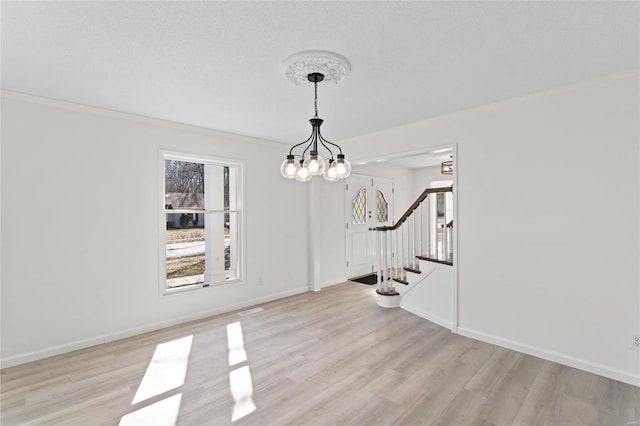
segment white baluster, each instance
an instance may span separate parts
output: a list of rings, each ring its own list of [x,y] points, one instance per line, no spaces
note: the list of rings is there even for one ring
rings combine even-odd
[[[403,269],[404,267],[409,267],[410,247],[410,224],[408,219],[405,221],[404,228],[405,235],[404,240],[404,256]],[[403,275],[406,275],[406,271],[403,270]]]
[[[395,277],[395,273],[396,257],[396,236],[394,231],[390,230],[391,236],[390,235],[391,241],[391,268],[393,273],[392,276]]]
[[[404,252],[405,250],[405,246],[404,229],[405,227],[404,222],[400,227],[398,231],[399,231],[400,239],[400,245],[399,249],[400,253],[399,263],[400,273],[400,277],[403,278],[404,274],[404,268],[405,256]]]
[[[382,248],[381,243],[381,231],[376,231],[376,256],[377,278],[377,283],[378,291],[382,293],[382,281],[381,279],[382,275],[381,268],[382,270],[381,257],[381,252]]]
[[[432,235],[430,223],[431,223],[430,216],[430,205],[431,197],[427,197],[426,202],[426,229],[425,233],[426,243],[425,252],[425,256],[430,257],[430,252]]]
[[[389,261],[388,264],[387,279],[389,290],[390,292],[393,286],[392,275],[392,233],[391,231],[387,231],[389,244],[388,245],[388,257]]]
[[[416,257],[418,254],[418,250],[420,246],[418,244],[418,224],[419,222],[417,217],[418,215],[415,209],[411,215],[413,218],[413,252],[411,258],[411,267],[416,270]]]
[[[387,270],[388,266],[387,247],[387,232],[383,232],[383,248],[384,246],[383,253],[383,276],[384,286],[383,284],[384,292],[387,293],[388,291],[388,274]]]
[[[418,208],[418,243],[419,241],[417,255],[421,255],[424,253],[423,250],[423,233],[422,235],[423,229],[423,214],[422,203],[421,203]]]

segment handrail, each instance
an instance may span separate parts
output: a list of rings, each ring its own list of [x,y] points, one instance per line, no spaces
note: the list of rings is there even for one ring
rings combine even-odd
[[[374,231],[392,231],[398,229],[428,196],[429,194],[434,193],[441,193],[452,192],[453,186],[448,187],[432,188],[425,189],[411,206],[407,210],[399,220],[392,226],[384,226],[372,228],[369,228],[369,230]]]

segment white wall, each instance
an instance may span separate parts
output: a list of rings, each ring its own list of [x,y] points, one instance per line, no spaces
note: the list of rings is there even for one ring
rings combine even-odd
[[[413,185],[415,196],[416,197],[422,193],[425,189],[431,186],[431,182],[437,181],[448,180],[453,180],[453,176],[443,175],[440,170],[440,166],[433,166],[429,167],[425,167],[421,168],[413,169]]]
[[[278,167],[287,152],[285,147],[254,139],[3,92],[2,101],[2,359],[4,366],[63,352],[163,326],[302,291],[308,290],[308,187],[282,179]],[[158,239],[159,235],[159,153],[160,149],[245,160],[246,276],[241,285],[226,285],[159,297]]]
[[[460,333],[640,385],[640,353],[629,348],[629,335],[640,334],[639,243],[639,74],[635,72],[601,79],[384,131],[340,142],[350,158],[386,157],[395,153],[457,142],[458,238],[458,321]],[[616,166],[615,181],[611,177],[611,165]]]
[[[455,273],[453,267],[429,262],[421,262],[421,273],[429,275],[406,293],[402,295],[400,305],[404,309],[438,324],[450,329],[452,328],[453,300],[455,281]]]
[[[320,189],[320,205],[314,208],[320,208],[322,212],[318,217],[320,223],[313,225],[320,227],[319,240],[319,259],[318,257],[320,288],[344,282],[347,278],[346,273],[345,214],[345,181],[331,182],[322,180],[318,182]],[[324,203],[329,203],[330,207]]]

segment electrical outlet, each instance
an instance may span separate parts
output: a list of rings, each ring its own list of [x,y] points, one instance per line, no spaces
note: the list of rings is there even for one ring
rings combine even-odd
[[[640,350],[640,336],[638,335],[631,335],[629,345],[630,343],[630,348],[638,350]]]

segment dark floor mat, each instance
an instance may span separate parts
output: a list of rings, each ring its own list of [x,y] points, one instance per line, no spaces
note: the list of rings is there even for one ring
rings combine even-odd
[[[369,285],[373,285],[377,284],[377,275],[375,274],[371,274],[363,276],[354,278],[349,278],[350,281],[352,281]]]

